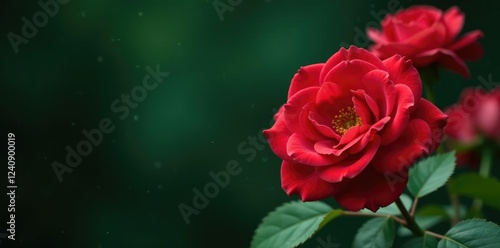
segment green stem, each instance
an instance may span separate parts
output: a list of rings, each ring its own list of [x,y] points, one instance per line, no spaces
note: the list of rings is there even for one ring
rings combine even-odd
[[[418,204],[419,199],[420,198],[416,197],[413,202],[410,213],[411,218],[412,217],[415,215],[416,208]]]
[[[411,217],[409,213],[400,199],[398,198],[395,203],[401,212],[403,217],[404,217],[405,221],[406,222],[404,226],[411,230],[413,234],[414,234],[417,236],[423,236],[424,234],[424,232],[418,225],[415,221],[413,217]]]
[[[491,146],[487,145],[485,146],[484,146],[481,152],[481,159],[479,171],[479,175],[486,178],[488,177],[490,173],[493,155],[493,150]],[[482,200],[478,199],[474,199],[471,210],[474,215],[477,216],[481,216],[481,211],[483,203]]]
[[[446,237],[440,234],[435,233],[430,231],[425,231],[426,234],[433,236],[440,239],[444,239]]]

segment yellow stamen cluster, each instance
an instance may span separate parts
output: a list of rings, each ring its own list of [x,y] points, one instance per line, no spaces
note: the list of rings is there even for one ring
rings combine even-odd
[[[348,129],[352,127],[361,125],[362,124],[362,120],[361,119],[357,114],[354,107],[348,107],[347,110],[345,108],[340,110],[338,114],[334,116],[334,120],[333,118],[332,123],[334,129],[338,134],[343,135],[347,132]]]

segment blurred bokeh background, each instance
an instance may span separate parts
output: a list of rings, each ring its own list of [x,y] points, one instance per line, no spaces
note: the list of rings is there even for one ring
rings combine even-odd
[[[457,4],[466,14],[465,32],[480,28],[486,34],[482,42],[487,52],[481,61],[468,63],[472,76],[469,80],[443,70],[437,88],[437,103],[441,108],[453,104],[464,87],[480,85],[479,75],[500,82],[500,34],[497,23],[499,3],[494,1],[410,1],[406,0],[300,1],[258,0],[227,1],[223,0],[171,1],[66,1],[35,33],[32,37],[19,43],[17,54],[9,40],[9,33],[23,34],[23,16],[30,20],[43,8],[35,1],[3,0],[0,4],[0,43],[2,136],[12,131],[17,137],[17,166],[16,247],[97,247],[248,247],[255,229],[265,214],[290,199],[280,187],[280,161],[258,137],[262,129],[269,127],[273,113],[285,101],[290,79],[300,66],[324,61],[344,43],[367,47],[365,36],[360,34],[369,23],[378,22],[371,12],[387,11],[389,1],[407,7],[417,4],[432,4],[444,9]],[[99,129],[99,121],[108,117],[115,128],[69,173],[64,173],[60,183],[52,166],[55,161],[65,164],[66,146],[76,149],[78,143],[86,139],[81,130]],[[201,190],[214,179],[209,174],[225,170],[228,161],[237,161],[241,171],[197,212],[189,216],[188,225],[179,210],[180,203],[193,207],[194,190]],[[141,84],[149,66],[156,69],[157,64],[168,76],[125,114],[111,109],[112,103]],[[316,235],[324,240],[333,239],[342,247],[350,247],[356,230],[366,218],[340,218]],[[449,204],[445,191],[440,190],[422,201]],[[0,233],[6,230],[6,196],[3,188]],[[219,1],[231,7],[220,16],[214,6]],[[314,237],[302,247],[322,247]],[[499,223],[500,216],[493,211],[487,211],[488,218]],[[15,244],[3,238],[0,247]],[[448,224],[440,224],[434,230],[446,230]],[[332,199],[329,203],[338,207]]]

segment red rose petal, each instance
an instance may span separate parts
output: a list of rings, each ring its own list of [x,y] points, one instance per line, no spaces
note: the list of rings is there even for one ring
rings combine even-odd
[[[391,117],[384,117],[376,123],[371,126],[370,128],[357,143],[350,148],[349,151],[350,154],[355,154],[359,152],[363,149],[365,148],[365,147],[376,135],[378,133],[383,129],[387,122],[389,122],[390,118]]]
[[[408,23],[413,21],[424,22],[428,26],[430,26],[441,18],[443,14],[441,10],[433,6],[427,5],[417,5],[401,10],[395,14],[395,18],[399,19],[401,21]]]
[[[321,87],[309,87],[298,92],[292,96],[284,106],[284,118],[287,126],[289,130],[293,133],[302,133],[299,118],[303,108],[307,104],[315,101],[316,95],[320,88]]]
[[[322,70],[320,76],[320,83],[329,82],[326,78],[332,69],[342,62],[354,60],[362,60],[372,65],[378,69],[384,70],[385,66],[381,63],[380,59],[366,50],[361,48],[358,48],[354,46],[350,46],[349,49],[342,48],[336,53],[331,57],[328,60],[325,64]]]
[[[276,120],[282,115],[283,115],[284,111],[284,107],[283,105],[279,108],[278,112],[277,112],[273,115],[273,119]]]
[[[283,161],[281,168],[281,173],[282,187],[288,195],[296,194],[300,196],[303,201],[314,201],[323,199],[331,196],[336,191],[333,184],[326,182],[318,177],[314,167],[307,166],[292,162],[287,161]]]
[[[426,49],[432,49],[440,47],[446,44],[447,40],[446,26],[443,23],[437,22],[432,26],[421,31],[405,41],[403,43],[416,47],[423,47]]]
[[[301,131],[303,135],[312,140],[317,140],[315,141],[323,140],[325,139],[325,135],[324,137],[321,132],[317,129],[313,122],[310,121],[309,117],[311,112],[315,107],[314,103],[307,103],[303,108],[301,113],[300,114],[299,120],[301,128]]]
[[[302,67],[297,72],[292,79],[288,94],[288,98],[290,98],[299,91],[309,87],[320,86],[319,79],[319,75],[324,64],[320,62],[319,64],[315,64]]]
[[[387,71],[377,70],[373,70],[368,73],[364,76],[362,80],[363,88],[366,92],[378,105],[379,111],[379,115],[375,118],[379,119],[391,113],[394,105],[395,97],[395,92],[394,83],[389,80],[389,75]]]
[[[335,83],[342,87],[345,90],[355,90],[363,88],[362,81],[363,77],[369,72],[373,70],[378,69],[375,66],[365,61],[359,60],[352,60],[348,61],[344,61],[338,64],[333,68],[329,72],[325,77],[325,81]]]
[[[371,124],[378,120],[380,112],[379,111],[378,105],[376,103],[371,97],[366,94],[364,90],[360,90],[353,92],[354,96],[353,95],[352,102],[353,102],[355,107],[356,113],[361,119],[363,124]]]
[[[455,6],[453,6],[446,11],[443,16],[444,24],[446,25],[448,36],[448,41],[450,41],[456,38],[462,29],[464,24],[465,15],[461,12],[459,8]]]
[[[325,155],[332,155],[333,151],[334,151],[333,147],[335,147],[338,143],[337,141],[331,140],[322,140],[324,141],[319,141],[315,143],[314,144],[314,150],[320,154]]]
[[[483,46],[478,42],[474,42],[469,45],[461,49],[456,51],[456,54],[462,59],[468,61],[472,61],[480,59],[483,56],[484,52]]]
[[[382,132],[381,136],[382,140],[382,145],[386,145],[391,143],[398,139],[402,133],[408,123],[410,114],[410,110],[415,104],[415,100],[412,92],[409,87],[403,84],[399,84],[395,86],[396,92],[396,107],[391,115],[392,117],[391,121],[387,124]]]
[[[447,47],[447,49],[454,51],[458,51],[465,48],[476,41],[484,36],[484,34],[479,30],[476,30],[469,32],[464,35]]]
[[[466,65],[462,59],[458,57],[458,55],[452,51],[447,49],[443,49],[439,48],[441,49],[436,49],[424,52],[414,57],[413,62],[420,67],[428,66],[431,62],[432,63],[436,62],[442,66],[459,74],[466,78],[470,77],[469,71]]]
[[[425,121],[418,119],[414,119],[409,122],[401,136],[395,141],[389,145],[385,146],[381,146],[377,154],[373,159],[372,164],[380,173],[397,173],[411,166],[418,159],[428,154],[432,143],[431,130],[429,126]]]
[[[368,29],[367,27],[366,33],[369,39],[375,42],[376,43],[387,43],[388,41],[385,35],[377,29],[375,28],[369,27]]]
[[[317,113],[321,115],[326,118],[328,118],[330,122],[337,113],[342,109],[344,109],[353,105],[352,103],[350,91],[341,86],[337,84],[328,82],[328,83],[323,84],[317,94],[315,101],[317,108]]]
[[[335,200],[343,207],[351,211],[358,211],[364,208],[367,208],[375,212],[381,207],[385,207],[392,203],[401,195],[405,188],[408,180],[407,171],[400,174],[380,173],[371,166],[367,166],[363,171],[363,172],[352,179],[346,179],[334,186],[340,190],[334,194]]]
[[[346,154],[344,152],[353,146],[357,144],[359,140],[363,138],[361,131],[365,127],[351,127],[342,138],[343,143],[338,143],[337,141],[327,140],[323,141],[319,141],[314,144],[314,150],[320,154],[337,156],[339,157]]]
[[[290,137],[287,143],[287,153],[295,162],[312,166],[324,166],[332,164],[341,160],[336,156],[331,156],[320,154],[314,149],[314,142],[294,132]]]
[[[477,40],[483,37],[483,33],[479,30],[475,30],[464,35],[458,40],[448,47],[448,49],[454,51],[461,59],[471,61],[480,59],[484,55],[484,50],[481,44]]]
[[[447,115],[443,113],[440,109],[426,99],[421,98],[419,106],[412,114],[410,118],[413,119],[420,119],[426,122],[431,130],[432,140],[433,141],[429,151],[429,153],[433,153],[438,146],[441,142],[443,137],[443,129],[446,124],[448,117]]]
[[[319,132],[324,136],[335,140],[338,141],[341,139],[341,136],[334,131],[333,132],[331,121],[333,121],[329,118],[326,118],[321,116],[317,113],[313,111],[312,110],[309,114],[309,119],[318,132]]]
[[[288,140],[291,134],[287,127],[285,122],[283,116],[279,116],[279,117],[273,126],[269,129],[263,131],[263,133],[268,140],[270,146],[273,152],[279,157],[284,160],[291,160],[291,157],[288,156],[286,148]]]
[[[383,35],[385,36],[388,42],[398,42],[398,38],[393,27],[393,23],[398,21],[396,17],[395,19],[395,16],[389,13],[385,16],[385,17],[381,22],[381,27]]]
[[[358,143],[358,141],[362,139],[365,133],[369,130],[370,126],[371,125],[361,125],[363,126],[358,126],[352,127],[349,129],[347,131],[342,137],[340,141],[333,149],[332,154],[338,156],[342,154],[347,150]]]
[[[316,170],[320,178],[328,182],[335,183],[342,181],[345,178],[353,178],[360,174],[371,161],[376,152],[379,147],[380,143],[380,139],[377,137],[369,143],[367,147],[361,152],[355,155],[352,155],[344,160],[332,165],[323,167],[317,167]]]
[[[413,65],[411,61],[405,58],[398,55],[395,55],[383,61],[386,66],[389,73],[389,77],[395,85],[403,84],[409,87],[413,93],[415,100],[420,99],[422,94],[422,84],[420,76],[418,72]]]

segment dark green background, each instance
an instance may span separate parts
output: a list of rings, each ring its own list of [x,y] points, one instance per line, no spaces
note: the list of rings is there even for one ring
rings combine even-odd
[[[387,9],[387,1],[311,1],[245,0],[220,20],[211,0],[183,1],[72,1],[60,7],[59,11],[28,43],[19,46],[19,53],[15,53],[7,38],[9,31],[21,35],[22,16],[30,18],[41,9],[35,1],[3,0],[0,5],[0,63],[2,131],[6,143],[8,131],[16,134],[17,148],[17,239],[15,243],[3,239],[1,245],[15,245],[24,247],[248,247],[254,230],[265,215],[276,207],[290,200],[280,187],[280,161],[267,146],[261,151],[255,149],[255,159],[250,159],[249,144],[242,145],[243,153],[237,148],[251,136],[256,137],[262,129],[268,127],[273,113],[285,100],[290,79],[300,66],[324,61],[339,49],[341,43],[356,44],[356,28],[364,30],[367,23],[375,20],[369,12]],[[478,75],[500,81],[499,58],[498,1],[439,1],[438,7],[445,9],[456,3],[467,15],[464,31],[479,29],[484,31],[485,56],[481,61],[468,63],[472,77],[466,80],[450,72],[444,72],[437,87],[438,105],[444,107],[454,102],[463,87],[479,85]],[[115,127],[80,165],[60,183],[51,167],[53,161],[64,162],[66,145],[73,147],[84,137],[80,131],[95,129],[102,118],[111,118]],[[201,189],[212,180],[208,173],[224,170],[229,160],[236,160],[242,169],[199,214],[191,216],[189,225],[185,223],[177,207],[181,202],[192,206],[193,188]],[[144,67],[157,65],[170,74],[160,86],[149,92],[146,99],[122,121],[109,105],[123,93],[129,93],[147,73]],[[316,236],[326,240],[329,235],[343,247],[350,247],[355,231],[366,219],[344,217],[333,222]],[[448,204],[445,192],[438,192],[423,200]],[[6,223],[6,196],[2,192],[1,222]],[[400,0],[401,6],[436,2]],[[318,247],[319,243],[314,238],[303,247]],[[498,222],[500,217],[490,210],[488,217]],[[443,231],[447,226],[442,224],[436,231]],[[0,232],[5,232],[6,225],[1,224]]]

